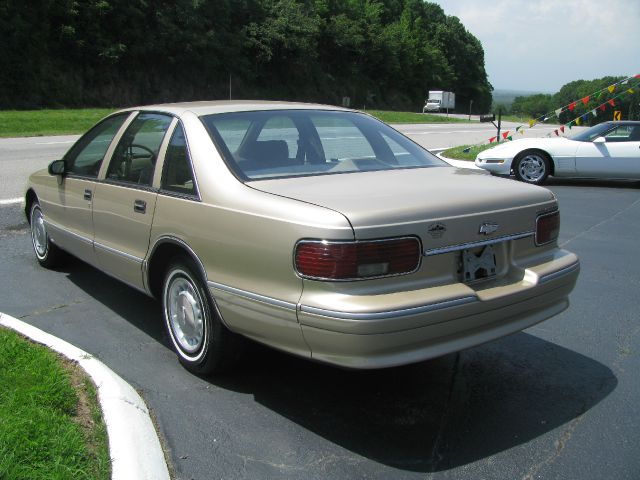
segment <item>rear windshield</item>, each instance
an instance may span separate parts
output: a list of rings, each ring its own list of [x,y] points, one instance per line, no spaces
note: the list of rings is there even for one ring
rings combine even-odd
[[[201,118],[230,168],[241,178],[249,180],[284,177],[320,175],[365,171],[442,166],[448,165],[393,129],[367,115],[353,112],[306,110],[271,110],[207,115]]]

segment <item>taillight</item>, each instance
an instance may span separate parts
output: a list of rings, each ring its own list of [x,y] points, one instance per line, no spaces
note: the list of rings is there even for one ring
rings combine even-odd
[[[558,210],[551,213],[540,215],[536,221],[536,227],[535,242],[537,246],[542,246],[558,239],[560,227],[560,215]]]
[[[419,267],[421,255],[421,248],[419,240],[413,237],[371,241],[350,242],[311,241],[302,241],[297,244],[295,252],[295,264],[297,272],[303,277],[315,279],[334,280],[353,280],[406,274],[416,271]]]

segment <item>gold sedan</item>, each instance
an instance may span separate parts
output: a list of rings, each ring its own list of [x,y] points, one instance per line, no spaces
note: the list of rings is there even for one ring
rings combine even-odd
[[[182,365],[201,374],[223,371],[240,355],[244,336],[305,358],[351,368],[381,368],[416,362],[477,345],[529,327],[566,309],[579,272],[579,258],[557,246],[560,221],[557,200],[548,190],[449,166],[387,125],[363,113],[329,106],[276,102],[244,102],[239,101],[156,105],[124,110],[107,117],[79,139],[63,158],[31,176],[25,198],[35,254],[42,266],[53,267],[69,253],[161,301],[167,333]]]

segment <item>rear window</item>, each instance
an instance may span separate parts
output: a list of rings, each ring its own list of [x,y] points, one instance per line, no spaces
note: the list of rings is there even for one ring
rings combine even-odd
[[[275,110],[271,111],[239,112],[209,115],[200,117],[230,168],[241,178],[249,180],[284,177],[319,175],[365,171],[442,166],[446,164],[393,129],[367,115],[351,112],[311,110]]]

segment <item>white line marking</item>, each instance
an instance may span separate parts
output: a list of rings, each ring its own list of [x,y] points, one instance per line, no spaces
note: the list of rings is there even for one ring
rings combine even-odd
[[[74,143],[74,141],[70,141],[72,140],[68,141],[60,141],[44,142],[34,143],[37,145],[46,145],[63,144],[67,144]]]
[[[8,205],[21,203],[24,200],[21,198],[13,198],[11,199],[0,199],[0,205]]]

